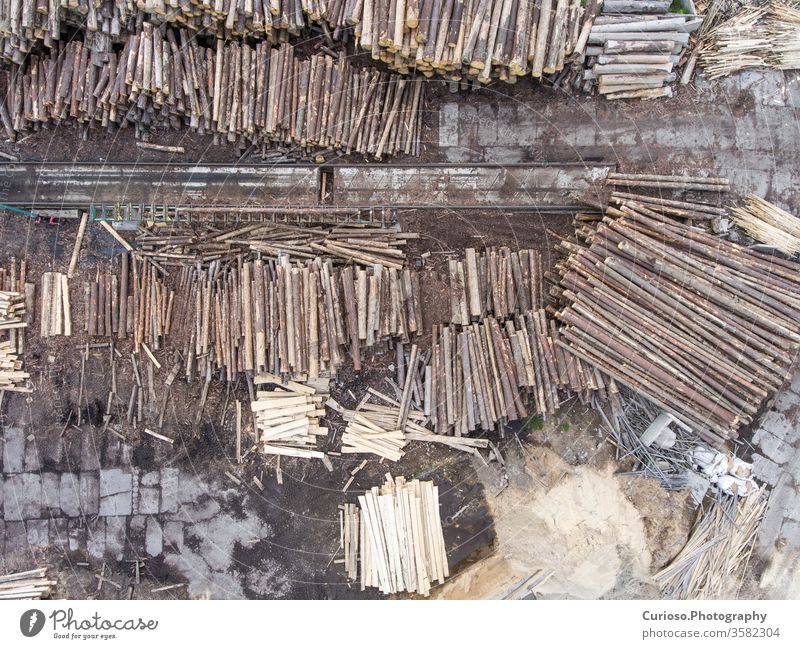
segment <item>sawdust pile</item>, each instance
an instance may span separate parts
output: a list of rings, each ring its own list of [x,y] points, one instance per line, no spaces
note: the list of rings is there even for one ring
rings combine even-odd
[[[615,466],[612,462],[603,467],[569,466],[547,449],[536,449],[525,459],[523,468],[509,487],[490,502],[499,545],[493,555],[473,566],[443,588],[440,596],[444,598],[488,598],[500,596],[514,584],[540,570],[552,571],[552,577],[536,590],[542,597],[588,599],[624,597],[658,597],[659,593],[650,582],[654,553],[659,563],[685,540],[692,518],[684,513],[684,496],[665,492],[654,494],[648,481],[631,480],[613,475]],[[652,511],[646,506],[655,496],[660,512]],[[654,523],[655,519],[673,519],[669,527]]]

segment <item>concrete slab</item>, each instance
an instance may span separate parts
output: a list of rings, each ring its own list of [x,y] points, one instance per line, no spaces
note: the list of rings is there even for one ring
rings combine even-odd
[[[157,487],[148,487],[140,486],[138,492],[138,499],[135,513],[145,515],[154,515],[160,513],[160,489]]]
[[[104,519],[106,524],[106,553],[111,557],[118,561],[123,559],[125,550],[126,534],[126,525],[127,519],[123,516],[109,516]]]
[[[161,491],[161,501],[160,510],[164,513],[175,513],[178,509],[179,483],[179,469],[171,467],[166,467],[161,469],[160,473]]]
[[[118,468],[100,470],[99,487],[99,516],[126,516],[132,514],[132,497],[133,477],[130,470]]]
[[[40,519],[38,520],[31,520],[26,522],[27,530],[27,539],[30,548],[44,548],[50,546],[49,529],[49,519]]]
[[[783,471],[779,465],[759,454],[754,454],[752,457],[753,470],[757,480],[773,486],[777,483]]]
[[[25,434],[22,429],[15,427],[6,427],[3,432],[4,441],[3,446],[3,470],[5,474],[20,473],[24,471],[25,449]]]
[[[77,517],[81,515],[80,491],[79,486],[79,475],[74,473],[63,473],[60,477],[60,507],[64,515],[68,517]]]
[[[152,516],[147,518],[146,529],[145,550],[149,556],[156,557],[163,553],[163,531],[159,522]]]
[[[4,517],[6,521],[21,521],[40,517],[42,509],[42,486],[40,474],[30,473],[18,473],[6,477],[4,490],[5,494]]]
[[[85,516],[90,516],[98,514],[99,510],[99,479],[98,474],[91,472],[81,472],[79,479],[79,497],[81,513]]]
[[[45,512],[53,516],[61,516],[60,490],[61,476],[53,472],[44,472],[41,474],[42,480],[42,507]]]
[[[168,521],[163,525],[164,539],[164,543],[167,550],[176,553],[182,552],[184,544],[184,524],[178,521]]]

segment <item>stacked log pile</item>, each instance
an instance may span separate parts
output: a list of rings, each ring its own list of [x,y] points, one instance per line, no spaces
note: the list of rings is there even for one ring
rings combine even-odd
[[[182,297],[177,306],[188,379],[219,373],[231,382],[242,372],[270,372],[284,375],[333,376],[350,355],[354,369],[361,370],[362,350],[389,338],[406,338],[422,331],[423,321],[418,274],[408,269],[387,268],[380,264],[366,268],[347,266],[337,270],[330,261],[314,260],[292,263],[287,255],[280,255],[277,261],[259,259],[226,265],[212,261],[207,271],[183,268],[177,293]]]
[[[327,437],[327,428],[320,425],[319,418],[325,415],[323,404],[328,395],[326,389],[319,391],[311,384],[288,381],[284,382],[281,378],[271,374],[260,374],[255,377],[254,383],[258,385],[269,384],[273,386],[272,390],[261,389],[256,392],[256,400],[251,403],[251,410],[255,415],[258,448],[263,454],[307,458],[322,458],[325,454],[317,449],[317,437]]]
[[[486,431],[494,430],[498,424],[524,419],[534,413],[544,415],[555,413],[561,401],[559,391],[586,395],[596,391],[601,398],[617,390],[612,380],[564,350],[559,344],[560,336],[552,321],[548,324],[544,309],[524,313],[504,321],[490,316],[477,323],[460,327],[435,327],[431,355],[420,380],[423,386],[423,411],[436,433],[462,436],[479,430]]]
[[[252,47],[245,43],[217,41],[215,48],[199,47],[186,30],[163,32],[144,22],[141,33],[128,37],[120,54],[110,53],[107,61],[95,65],[81,41],[60,42],[46,55],[32,55],[26,62],[3,73],[0,85],[5,101],[0,103],[0,113],[7,136],[64,122],[75,122],[85,127],[134,126],[138,135],[151,129],[188,127],[244,146],[252,143],[282,145],[367,154],[378,158],[401,153],[418,155],[423,87],[422,80],[408,80],[375,70],[353,68],[343,54],[336,59],[323,54],[304,59],[294,56],[294,48],[287,44],[275,49],[264,41]]]
[[[137,236],[138,254],[165,267],[192,264],[206,264],[220,260],[230,260],[242,255],[273,259],[284,253],[298,260],[320,258],[340,262],[354,262],[366,265],[380,264],[387,268],[401,269],[405,258],[404,248],[408,240],[419,238],[417,233],[402,233],[398,227],[377,227],[373,225],[352,224],[303,226],[277,223],[255,223],[222,232],[212,226],[180,226],[166,223],[145,228],[141,227]]]
[[[387,473],[384,486],[376,487],[358,497],[358,506],[349,503],[343,506],[341,547],[344,553],[344,568],[350,580],[360,579],[361,589],[377,587],[385,594],[408,592],[428,596],[432,585],[443,582],[450,575],[440,513],[438,489],[432,482],[415,480],[407,481],[402,477],[393,478]]]
[[[478,255],[474,249],[467,247],[463,261],[455,258],[449,261],[450,301],[451,308],[450,323],[466,325],[491,313],[500,318],[505,319],[516,313],[523,313],[531,309],[539,309],[543,303],[543,276],[541,255],[538,251],[530,250],[511,251],[507,246],[499,249],[489,249]]]
[[[84,30],[94,60],[103,60],[111,50],[111,45],[127,35],[139,32],[144,21],[158,25],[172,25],[185,27],[193,32],[226,38],[237,36],[247,36],[269,40],[272,44],[285,40],[290,35],[298,35],[307,24],[299,0],[256,0],[243,3],[226,0],[214,0],[210,2],[182,2],[178,0],[93,0],[89,2],[64,2],[60,0],[3,0],[0,4],[0,55],[19,63],[39,42],[50,48],[68,33],[76,28]]]
[[[618,207],[625,203],[634,203],[639,207],[655,212],[664,217],[683,221],[690,225],[697,223],[707,224],[714,233],[724,232],[724,222],[729,216],[729,212],[719,199],[730,190],[729,179],[721,177],[696,177],[676,175],[638,174],[609,173],[606,182],[613,188],[608,203],[617,207],[608,207],[608,214],[620,216]]]
[[[689,41],[690,34],[701,26],[702,18],[669,13],[670,0],[606,0],[601,14],[594,19],[588,38],[583,85],[587,91],[596,88],[598,93],[611,100],[618,99],[672,97],[670,85],[676,78],[675,70]]]
[[[800,219],[775,205],[754,195],[746,197],[746,205],[732,209],[735,222],[757,241],[772,246],[787,255],[791,256],[800,252]]]
[[[404,73],[415,70],[430,78],[436,74],[455,81],[468,78],[485,84],[495,78],[512,83],[524,76],[540,77],[562,70],[578,41],[584,13],[579,0],[522,0],[402,0],[398,2],[384,2],[376,0],[352,1],[344,3],[346,10],[332,21],[336,27],[354,23],[357,45],[392,68]]]
[[[788,70],[800,69],[800,2],[774,2],[760,6],[744,5],[741,10],[703,35],[699,52],[699,60],[708,78],[715,79],[748,69],[769,68]]]
[[[558,344],[582,360],[643,395],[691,427],[710,444],[717,446],[736,436],[737,427],[750,422],[765,398],[779,388],[787,377],[800,341],[800,289],[796,264],[758,253],[689,227],[634,203],[623,203],[615,220],[608,215],[596,229],[588,233],[585,247],[562,241],[561,246],[569,255],[561,267],[560,289],[563,307],[554,314],[563,323]]]
[[[111,56],[111,42],[123,39],[126,32],[139,34],[142,25],[180,24],[189,30],[226,39],[236,36],[263,38],[274,44],[310,25],[319,24],[328,39],[347,39],[352,32],[357,46],[401,73],[418,71],[429,77],[437,74],[452,80],[470,78],[484,83],[497,78],[510,82],[529,74],[537,78],[561,70],[579,42],[586,14],[579,0],[404,0],[392,3],[378,0],[274,0],[245,3],[217,0],[205,4],[171,2],[168,10],[163,2],[125,2],[102,0],[101,7],[84,7],[83,15],[61,7],[53,0],[39,0],[43,10],[50,13],[33,12],[35,0],[8,1],[0,6],[0,35],[4,35],[2,54],[20,64],[38,38],[51,47],[59,41],[61,24],[86,24],[87,42],[95,62]]]
[[[161,348],[165,339],[171,333],[175,300],[175,291],[168,287],[162,272],[152,261],[144,257],[138,251],[134,254],[126,253],[119,255],[119,273],[112,272],[98,273],[94,281],[84,283],[83,292],[84,316],[84,332],[91,337],[114,337],[120,339],[133,338],[134,348],[138,351],[143,343],[157,350]]]

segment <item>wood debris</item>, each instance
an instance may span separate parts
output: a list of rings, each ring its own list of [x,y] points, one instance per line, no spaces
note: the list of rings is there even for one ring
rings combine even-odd
[[[699,52],[699,61],[708,79],[715,79],[749,69],[772,68],[782,70],[800,69],[800,3],[775,1],[759,6],[743,5],[740,11],[707,31],[703,36]]]
[[[681,599],[733,599],[737,597],[741,570],[750,558],[768,502],[763,487],[756,493],[743,498],[723,495],[720,500],[713,501],[706,510],[701,509],[686,544],[669,565],[654,576],[654,580],[662,589],[667,597]]]
[[[385,594],[412,592],[428,597],[432,585],[443,582],[450,575],[440,515],[438,488],[430,481],[411,480],[386,474],[384,486],[375,487],[358,497],[358,505],[345,504],[342,525],[342,547],[344,551],[344,568],[349,580],[360,580],[361,588],[377,587]]]
[[[404,248],[408,240],[418,238],[418,233],[402,233],[398,227],[377,227],[371,224],[349,224],[327,225],[312,223],[301,225],[285,223],[252,223],[221,232],[218,227],[194,224],[182,226],[170,223],[141,227],[137,236],[138,254],[166,267],[200,263],[205,264],[219,260],[234,260],[243,254],[249,258],[276,259],[282,254],[290,255],[294,260],[321,258],[344,262],[354,262],[366,265],[380,264],[388,268],[402,268],[405,257]]]
[[[800,250],[800,219],[771,203],[754,195],[746,197],[745,205],[732,209],[735,222],[757,241],[771,246],[789,256],[797,254]]]

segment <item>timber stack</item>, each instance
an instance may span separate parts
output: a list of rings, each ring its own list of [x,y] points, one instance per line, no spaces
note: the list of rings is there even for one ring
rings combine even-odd
[[[324,458],[324,453],[317,449],[317,437],[327,437],[328,429],[320,424],[319,418],[325,415],[324,402],[328,397],[328,388],[329,380],[325,379],[306,381],[302,383],[286,381],[275,375],[264,373],[256,376],[254,380],[255,385],[264,386],[269,385],[272,389],[259,389],[256,393],[256,400],[251,403],[251,409],[254,414],[257,433],[257,446],[262,454],[307,458]],[[240,437],[237,441],[237,448],[241,447]],[[240,427],[237,427],[237,435],[241,435]]]
[[[170,24],[186,27],[188,31],[227,40],[239,36],[251,37],[274,45],[300,33],[306,25],[321,28],[329,45],[334,45],[334,39],[345,42],[353,36],[357,47],[404,75],[415,70],[429,77],[436,75],[453,80],[471,79],[483,83],[498,79],[512,83],[522,76],[541,77],[561,70],[579,42],[587,13],[579,0],[402,0],[390,3],[377,0],[267,0],[248,3],[215,0],[211,3],[162,2],[103,1],[81,9],[64,8],[55,0],[23,0],[16,4],[8,0],[0,6],[0,35],[4,35],[1,54],[20,65],[37,40],[52,48],[62,36],[62,25],[86,26],[86,46],[96,65],[113,56],[111,43],[123,41],[128,34],[139,34],[144,23],[162,31]]]
[[[350,0],[344,12],[328,21],[338,28],[348,24],[355,25],[356,43],[375,59],[402,73],[417,71],[428,77],[438,75],[450,80],[474,80],[484,84],[496,79],[511,83],[527,75],[537,78],[560,71],[575,48],[583,22],[584,13],[580,0],[522,0],[400,0],[396,2],[381,2],[377,0]]]
[[[19,133],[71,121],[85,129],[134,126],[137,137],[158,128],[187,128],[241,145],[297,146],[306,150],[333,150],[349,153],[353,151],[378,158],[401,153],[419,155],[423,88],[421,79],[404,80],[399,75],[352,67],[344,54],[337,56],[315,55],[305,60],[295,56],[293,46],[286,44],[276,48],[263,41],[255,45],[217,40],[215,48],[200,47],[186,30],[163,32],[144,22],[141,33],[128,37],[120,54],[110,53],[107,61],[95,65],[82,41],[59,42],[46,54],[33,54],[22,65],[14,64],[0,76],[3,98],[0,113],[7,136],[13,139]]]
[[[12,573],[0,576],[0,600],[28,600],[49,598],[58,582],[47,577],[47,567]]]
[[[691,34],[702,25],[702,17],[668,12],[672,0],[604,0],[600,13],[594,19],[589,31],[582,77],[576,78],[575,85],[588,92],[596,91],[610,100],[621,99],[644,99],[673,96],[670,84],[676,80],[676,70],[682,59]]]
[[[83,283],[84,323],[83,332],[91,338],[102,337],[122,339],[131,338],[137,351],[145,344],[156,350],[161,348],[165,339],[171,332],[176,292],[168,287],[161,268],[138,252],[134,254],[126,252],[119,255],[119,272],[98,272],[94,281]]]
[[[790,374],[790,368],[800,343],[800,284],[797,265],[723,240],[631,201],[613,209],[596,228],[582,231],[586,246],[562,242],[559,246],[569,255],[560,266],[560,308],[552,310],[563,325],[558,343],[588,365],[609,374],[617,382],[639,392],[696,431],[708,443],[718,447],[736,436],[738,427],[749,424],[766,398],[777,390]]]
[[[182,297],[177,306],[186,364],[186,377],[190,380],[197,374],[208,378],[217,372],[231,382],[241,373],[266,372],[283,375],[334,376],[349,355],[356,371],[361,370],[363,350],[389,338],[407,339],[423,330],[423,318],[418,273],[406,268],[399,270],[378,264],[365,268],[349,265],[337,270],[330,260],[317,259],[292,263],[287,255],[280,255],[276,261],[259,259],[226,265],[213,261],[205,271],[185,267],[181,273],[178,292]]]
[[[72,336],[71,302],[67,275],[59,272],[46,272],[42,274],[41,285],[41,306],[39,310],[40,318],[40,335],[44,338],[54,336]]]
[[[429,481],[411,480],[386,474],[384,486],[373,488],[358,497],[358,505],[348,503],[342,506],[340,547],[344,554],[344,570],[352,581],[360,580],[361,590],[371,587],[379,588],[384,594],[407,592],[428,596],[432,585],[443,582],[450,575],[440,512],[438,487]]]
[[[430,417],[419,409],[422,400],[410,390],[394,399],[369,386],[367,393],[354,410],[343,409],[334,399],[328,399],[325,405],[341,414],[346,424],[342,439],[341,454],[372,454],[391,461],[398,461],[405,453],[404,449],[409,441],[443,444],[458,450],[474,453],[476,448],[485,448],[489,445],[487,439],[477,439],[449,436],[433,433],[427,427],[430,423]],[[409,381],[416,381],[417,377],[409,372]]]

